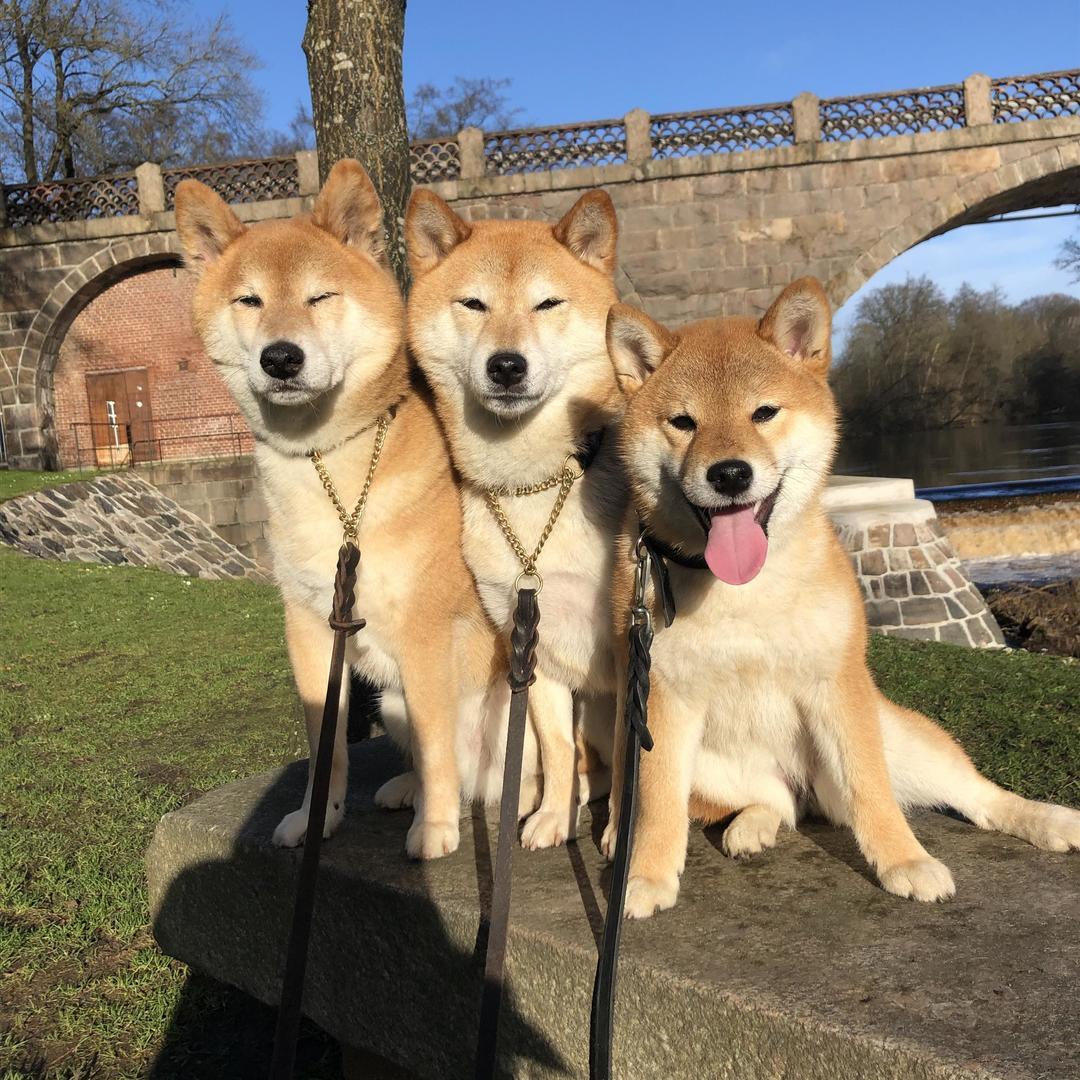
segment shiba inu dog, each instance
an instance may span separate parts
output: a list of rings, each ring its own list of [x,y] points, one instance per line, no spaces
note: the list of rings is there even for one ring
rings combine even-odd
[[[177,228],[187,264],[198,276],[193,313],[198,332],[255,435],[258,469],[269,512],[274,573],[284,601],[288,652],[304,709],[314,761],[333,636],[327,622],[342,524],[308,456],[317,449],[345,507],[354,506],[370,469],[380,417],[391,417],[360,529],[356,612],[368,625],[349,641],[348,662],[383,690],[383,721],[416,768],[382,787],[376,800],[386,806],[414,805],[415,815],[405,843],[409,856],[438,857],[457,848],[461,795],[497,800],[501,783],[501,733],[509,695],[501,647],[484,613],[461,552],[461,509],[446,447],[429,393],[419,388],[406,358],[403,303],[384,256],[381,206],[368,176],[357,162],[342,161],[333,168],[309,216],[245,227],[214,191],[192,180],[182,181],[176,195]],[[329,835],[344,817],[347,765],[344,719],[338,725],[326,829]],[[304,840],[308,818],[309,795],[276,828],[274,842],[290,847]],[[526,745],[525,775],[533,776],[538,768],[535,743]]]
[[[536,566],[543,578],[537,676],[530,695],[530,712],[540,748],[543,777],[542,804],[523,826],[522,843],[531,849],[557,845],[575,834],[578,801],[604,793],[607,776],[584,777],[575,772],[574,692],[579,693],[582,730],[603,759],[610,753],[613,677],[608,589],[612,543],[624,499],[612,442],[602,434],[622,405],[604,343],[607,311],[616,298],[613,282],[617,228],[612,202],[602,190],[585,193],[555,226],[539,221],[464,221],[442,199],[423,189],[414,192],[406,217],[406,237],[413,282],[407,313],[410,347],[433,388],[457,469],[463,478],[464,552],[489,616],[504,635],[509,633],[521,563],[504,534],[486,494],[494,491],[514,533],[529,553],[548,525],[558,490],[524,494],[520,489],[543,484],[567,467],[579,472]]]
[[[820,502],[837,440],[836,408],[826,379],[830,360],[830,308],[818,282],[804,278],[785,289],[760,322],[736,318],[702,321],[673,334],[634,309],[616,305],[608,320],[608,343],[621,386],[630,398],[619,441],[634,504],[619,541],[614,586],[616,612],[628,611],[639,525],[674,557],[668,564],[678,614],[670,628],[659,627],[653,644],[649,709],[655,748],[641,759],[640,799],[626,904],[627,916],[642,918],[674,905],[685,861],[689,800],[712,805],[714,819],[738,811],[721,839],[729,856],[749,856],[773,845],[781,823],[792,827],[805,796],[832,822],[851,826],[863,854],[887,892],[924,901],[942,901],[955,893],[950,870],[923,849],[903,814],[914,807],[953,807],[981,828],[1003,831],[1054,852],[1080,847],[1080,812],[1011,795],[980,775],[960,747],[932,721],[883,698],[865,663],[867,628],[855,574]],[[603,845],[612,848],[621,777],[613,777],[612,818]]]

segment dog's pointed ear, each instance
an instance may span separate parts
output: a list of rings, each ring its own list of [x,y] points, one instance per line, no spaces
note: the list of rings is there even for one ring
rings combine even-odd
[[[607,319],[606,336],[608,350],[615,370],[617,382],[625,395],[632,396],[673,350],[677,342],[676,336],[641,311],[631,306],[619,303],[610,308]]]
[[[413,193],[406,212],[405,229],[409,268],[412,274],[418,277],[434,268],[456,247],[471,235],[471,228],[448,204],[432,191],[420,187]]]
[[[818,280],[812,277],[804,277],[790,284],[774,302],[759,323],[758,334],[789,356],[804,363],[815,375],[824,376],[831,362],[831,309],[824,290]]]
[[[218,258],[230,244],[245,232],[245,228],[236,215],[218,194],[201,182],[185,178],[177,186],[175,194],[175,209],[176,227],[185,263],[195,273],[201,276],[207,266]]]
[[[369,175],[359,162],[351,159],[342,159],[334,165],[316,199],[312,213],[312,223],[329,233],[346,246],[365,253],[384,267],[388,267],[383,216],[380,200]]]
[[[614,277],[616,265],[617,221],[615,210],[609,195],[603,189],[595,189],[583,194],[553,229],[554,238],[582,261],[608,275]]]

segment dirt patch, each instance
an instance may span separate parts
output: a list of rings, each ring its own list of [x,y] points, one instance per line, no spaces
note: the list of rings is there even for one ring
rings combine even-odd
[[[1071,581],[1037,588],[1022,586],[992,593],[987,598],[988,604],[1009,641],[1026,649],[1080,658],[1080,577]]]

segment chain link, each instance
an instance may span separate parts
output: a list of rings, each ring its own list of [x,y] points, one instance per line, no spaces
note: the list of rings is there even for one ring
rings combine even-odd
[[[340,498],[318,450],[312,450],[310,457],[328,496],[336,509],[343,528],[344,540],[357,541],[359,528],[367,503],[374,477],[384,445],[390,422],[390,417],[385,415],[378,419],[370,465],[358,500],[351,514],[346,508]]]
[[[569,454],[561,471],[553,476],[536,484],[513,489],[489,489],[486,493],[487,502],[505,538],[522,566],[522,572],[518,575],[517,582],[526,577],[534,577],[538,584],[537,593],[542,589],[543,580],[536,567],[537,561],[561,513],[574,482],[584,474],[575,456]],[[531,556],[515,532],[499,500],[500,496],[519,497],[541,493],[556,487],[559,489],[550,516]]]

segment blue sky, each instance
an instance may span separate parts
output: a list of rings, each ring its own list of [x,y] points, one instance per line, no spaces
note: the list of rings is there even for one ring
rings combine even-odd
[[[805,89],[826,96],[957,82],[974,72],[1005,76],[1075,67],[1080,56],[1080,0],[1043,0],[1030,20],[1015,2],[952,0],[886,5],[867,0],[860,3],[733,3],[722,0],[585,0],[524,3],[519,0],[408,0],[404,70],[407,94],[420,82],[451,83],[455,76],[510,78],[510,104],[520,107],[522,125],[617,117],[638,106],[654,113],[787,100]],[[1062,239],[1080,229],[1080,216],[1017,224],[968,227],[926,243],[901,256],[872,279],[871,286],[925,272],[950,290],[964,280],[982,288],[999,285],[1012,300],[1047,291],[1080,292],[1051,262]],[[285,128],[298,102],[307,99],[306,66],[300,45],[307,5],[298,0],[190,0],[194,14],[229,13],[235,29],[265,64],[252,77],[265,93],[269,125]],[[850,301],[838,320],[842,326],[854,306]]]

